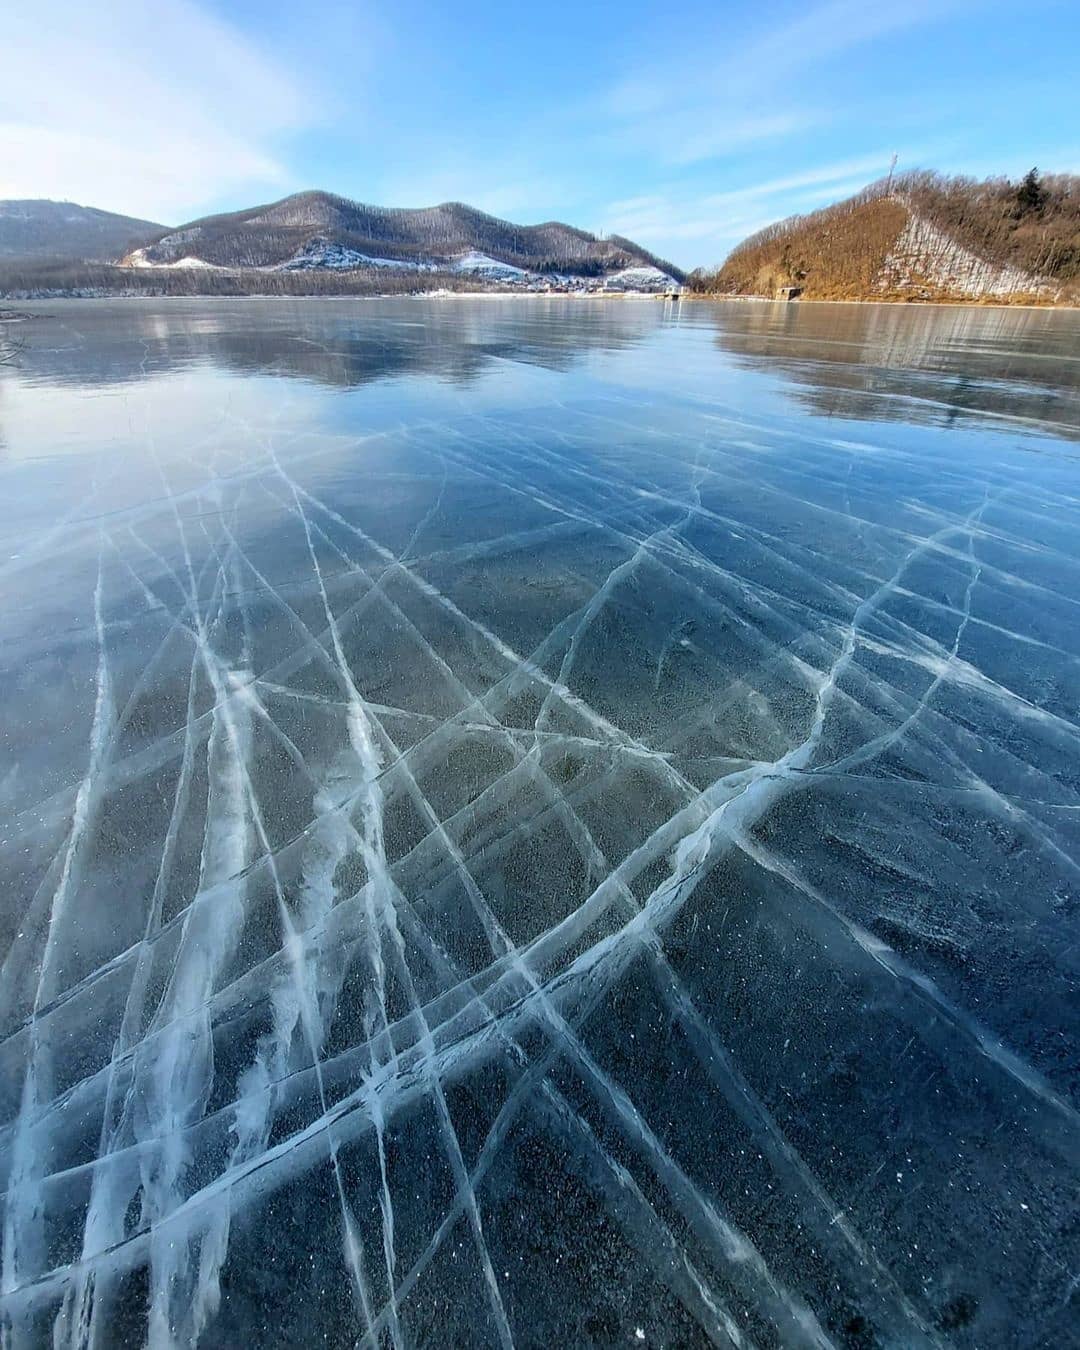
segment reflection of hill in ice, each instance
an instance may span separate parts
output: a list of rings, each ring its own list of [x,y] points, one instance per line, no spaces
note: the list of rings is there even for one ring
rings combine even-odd
[[[544,1345],[992,1347],[1073,1341],[1080,1130],[1077,898],[1080,891],[1080,505],[1073,448],[1049,427],[988,437],[976,413],[932,426],[913,397],[908,424],[883,419],[846,437],[782,395],[758,331],[727,356],[742,311],[513,307],[331,307],[320,301],[258,313],[256,306],[62,308],[27,334],[64,384],[33,365],[5,376],[0,474],[0,1160],[3,1336],[13,1345],[307,1346]],[[844,360],[903,376],[900,341],[866,312],[816,353],[797,319],[799,377],[842,378]],[[1019,341],[984,324],[962,337],[945,314],[920,340],[989,389],[990,351]],[[1021,342],[1027,365],[1061,351],[1058,328]],[[456,383],[479,360],[492,378]]]
[[[723,305],[717,320],[717,344],[753,365],[778,369],[802,387],[796,395],[815,410],[834,416],[946,425],[971,415],[981,420],[989,413],[1019,422],[1045,423],[1071,437],[1080,421],[1080,369],[1072,314],[1046,310],[1000,309],[955,306],[767,305]]]
[[[536,299],[516,306],[501,298],[462,300],[447,296],[434,301],[394,299],[389,302],[323,299],[318,302],[246,299],[241,301],[123,301],[75,305],[37,304],[33,312],[43,317],[27,331],[28,342],[20,367],[28,377],[66,385],[120,383],[204,363],[237,373],[283,375],[343,388],[401,375],[426,374],[466,384],[500,358],[564,370],[590,349],[616,349],[638,341],[655,327],[661,315],[654,302],[620,303]]]

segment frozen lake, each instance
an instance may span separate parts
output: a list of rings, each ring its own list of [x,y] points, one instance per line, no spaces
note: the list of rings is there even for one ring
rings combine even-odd
[[[1079,1296],[1080,314],[967,309],[441,298],[411,301],[77,302],[28,304],[17,364],[0,370],[0,1310],[7,1346],[635,1346],[1075,1346]]]

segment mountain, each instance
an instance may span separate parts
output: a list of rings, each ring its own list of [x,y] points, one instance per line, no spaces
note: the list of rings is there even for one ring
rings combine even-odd
[[[982,181],[919,171],[886,179],[835,205],[773,224],[739,244],[716,271],[695,273],[690,288],[714,294],[776,296],[781,288],[792,287],[807,299],[960,301],[983,300],[1008,303],[1080,303],[1080,177],[1068,175],[1039,176],[1035,169],[1018,183],[1001,177]]]
[[[72,203],[46,200],[0,200],[0,259],[67,258],[91,261],[112,261],[145,239],[163,234],[166,226]]]
[[[418,210],[375,207],[323,192],[310,190],[261,207],[196,220],[129,253],[122,261],[128,267],[201,267],[205,268],[350,271],[367,269],[459,272],[513,284],[525,275],[609,279],[630,271],[633,289],[647,278],[656,286],[681,279],[681,272],[619,235],[603,238],[558,222],[529,226],[516,225],[456,202]]]

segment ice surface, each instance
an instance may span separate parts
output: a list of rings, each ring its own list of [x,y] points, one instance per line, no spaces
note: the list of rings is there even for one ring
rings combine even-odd
[[[1080,893],[1080,408],[1075,315],[1006,311],[449,299],[392,301],[72,302],[40,306],[0,384],[0,731],[1,1320],[11,1347],[375,1345],[1063,1346],[1076,1343],[1078,1284],[1077,898]]]

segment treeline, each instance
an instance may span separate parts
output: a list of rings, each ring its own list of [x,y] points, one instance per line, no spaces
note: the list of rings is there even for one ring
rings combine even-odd
[[[388,269],[351,272],[317,271],[270,272],[249,270],[219,271],[204,268],[142,269],[61,259],[0,263],[0,298],[28,300],[67,296],[83,297],[106,296],[276,296],[409,294],[439,289],[462,293],[479,289],[502,290],[498,283],[456,273],[433,271],[418,273],[392,271]]]
[[[833,299],[892,298],[890,264],[902,232],[914,213],[955,244],[995,267],[1015,269],[1069,297],[1080,291],[1080,178],[1069,175],[1041,175],[1034,169],[1018,182],[1000,178],[982,181],[919,170],[881,180],[852,197],[815,212],[778,221],[741,242],[717,270],[693,272],[687,282],[692,290],[715,294],[773,295],[782,286],[798,286],[808,298]],[[930,282],[919,292],[927,297],[935,292]],[[909,288],[902,293],[909,299],[915,292]],[[1022,298],[1039,298],[1037,291]]]
[[[931,172],[915,171],[898,178],[895,189],[907,197],[914,209],[968,248],[991,261],[1064,283],[1080,280],[1080,176],[1064,174],[1041,175],[1034,168],[1017,183],[1003,177],[981,180],[961,176],[947,177]]]

